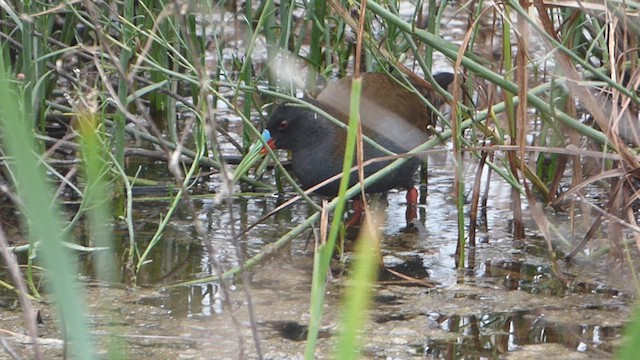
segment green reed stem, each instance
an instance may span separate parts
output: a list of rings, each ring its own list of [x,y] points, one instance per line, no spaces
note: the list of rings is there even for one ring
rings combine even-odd
[[[314,71],[309,71],[306,83],[307,88],[311,93],[315,90],[317,81],[316,80],[317,74],[322,72],[322,54],[323,50],[322,45],[322,41],[325,35],[325,31],[326,1],[324,0],[311,0],[311,19],[312,23],[309,56],[309,67]]]
[[[22,66],[21,70],[24,77],[24,84],[23,86],[25,98],[22,103],[23,103],[24,109],[23,109],[25,118],[31,121],[35,120],[33,108],[35,99],[32,98],[33,94],[33,87],[37,79],[36,69],[34,61],[34,51],[33,47],[34,43],[34,37],[33,33],[34,29],[34,23],[31,21],[21,21],[21,33],[22,55],[21,53]],[[33,13],[35,8],[34,6],[35,2],[31,1],[25,1],[22,5],[22,13]],[[33,121],[31,124],[36,125]]]
[[[293,11],[295,7],[295,2],[291,0],[282,0],[280,3],[280,26],[281,28],[279,44],[280,48],[285,49],[290,49],[289,42],[291,38],[292,31],[293,25]],[[302,43],[302,41],[299,42]]]
[[[0,122],[3,131],[2,142],[3,149],[15,160],[10,165],[15,176],[14,185],[21,200],[21,212],[24,218],[24,224],[28,226],[30,242],[40,241],[41,249],[38,253],[48,270],[49,279],[48,283],[54,299],[55,306],[74,356],[79,359],[94,359],[93,344],[85,318],[86,314],[81,294],[75,282],[74,262],[70,253],[62,244],[69,235],[62,231],[61,209],[52,201],[46,175],[43,168],[39,165],[40,161],[36,156],[32,134],[32,118],[27,118],[19,99],[15,85],[9,81],[9,76],[5,72],[4,57],[0,57]],[[33,95],[27,92],[24,97],[28,98]]]
[[[627,327],[625,328],[622,346],[617,350],[615,358],[621,360],[636,360],[640,351],[640,306],[636,305],[631,321]]]
[[[619,91],[624,95],[632,100],[636,104],[640,104],[640,97],[636,92],[626,88],[623,84],[616,82],[603,72],[596,68],[588,61],[580,57],[573,51],[557,40],[541,28],[539,23],[529,15],[529,13],[516,1],[508,0],[507,2],[511,8],[524,18],[535,32],[540,35],[552,45],[555,49],[560,51],[567,55],[570,59],[583,68],[597,79],[604,82],[609,86]]]
[[[173,214],[182,200],[184,194],[184,190],[188,188],[192,178],[199,169],[198,162],[203,156],[207,146],[201,146],[201,145],[205,138],[200,138],[196,147],[197,151],[193,162],[185,175],[182,185],[178,190],[167,212],[151,240],[140,257],[136,266],[136,272],[139,272],[153,248],[160,240],[164,230],[169,223]]]
[[[119,166],[124,167],[125,130],[126,121],[125,114],[116,109],[116,115],[114,119],[116,125],[114,129],[113,139],[115,151],[115,157]],[[124,46],[120,47],[120,51],[119,65],[123,74],[128,74],[129,64],[131,57],[131,50],[130,46],[134,45],[134,30],[129,26],[122,26],[122,37]],[[118,96],[119,100],[122,104],[126,104],[129,89],[129,85],[127,77],[121,76],[118,82]],[[135,15],[134,10],[134,0],[124,0],[123,5],[123,18],[132,23]]]
[[[303,222],[288,232],[275,242],[265,246],[263,251],[246,261],[244,265],[244,270],[250,269],[256,266],[297,236],[319,220],[320,216],[320,211],[314,213]],[[361,186],[369,186],[390,173],[406,162],[410,158],[401,158],[394,161],[379,171],[366,178],[363,184],[357,183],[345,192],[346,198],[351,198],[361,193]],[[409,152],[414,154],[429,150],[452,137],[452,130],[445,130],[436,137],[433,138]],[[474,118],[465,120],[460,123],[461,130],[467,129],[477,124],[486,120],[489,114],[487,109],[477,113]],[[524,193],[522,186],[516,182],[506,173],[499,167],[493,163],[487,162],[488,165],[502,177],[512,186],[516,188],[522,193]],[[188,286],[221,280],[214,276],[210,276],[173,285],[176,286]],[[239,273],[241,269],[238,266],[227,271],[223,275],[224,278],[229,278]],[[548,84],[544,84],[531,90],[532,94],[540,93],[544,91],[548,88]],[[339,199],[335,198],[326,205],[327,211],[335,209]],[[504,111],[504,104],[497,104],[492,108],[496,111]]]
[[[458,47],[428,32],[418,29],[413,29],[411,25],[396,16],[373,0],[369,0],[367,4],[368,8],[377,15],[386,20],[395,22],[398,28],[411,34],[428,45],[441,52],[447,57],[454,60],[458,58]],[[608,138],[600,131],[596,130],[591,127],[581,123],[579,120],[557,109],[553,109],[548,102],[535,95],[530,90],[527,94],[527,99],[529,104],[542,112],[553,115],[556,120],[586,136],[602,144],[608,144]],[[481,64],[475,55],[465,54],[461,60],[462,66],[475,73],[479,76],[497,85],[505,90],[513,93],[517,93],[517,85],[514,83],[505,79],[503,75],[497,73],[490,70]],[[607,84],[612,83],[611,79],[604,80]],[[625,88],[624,93],[630,96],[629,92]],[[615,84],[615,88],[620,88],[620,84]]]
[[[349,126],[345,148],[345,153],[342,172],[343,175],[340,182],[339,189],[327,242],[318,246],[314,263],[314,269],[312,283],[310,317],[305,356],[306,360],[313,360],[315,356],[315,350],[320,324],[322,317],[322,312],[326,290],[326,280],[343,216],[347,201],[346,192],[348,188],[351,174],[351,168],[354,161],[354,155],[356,144],[356,137],[358,129],[358,124],[360,120],[360,102],[362,87],[362,82],[360,78],[354,78],[352,82],[350,105]]]
[[[367,314],[370,309],[379,268],[380,236],[372,227],[363,224],[361,232],[356,242],[351,273],[341,308],[340,324],[341,328],[336,347],[335,354],[335,359],[358,359],[363,340],[362,334],[368,318]]]
[[[109,172],[110,166],[108,159],[105,137],[99,125],[97,114],[88,110],[82,110],[77,114],[79,131],[81,137],[80,141],[83,163],[83,169],[87,180],[84,195],[84,201],[89,222],[89,227],[95,246],[106,248],[110,250],[96,252],[96,275],[101,281],[114,282],[118,281],[113,251],[114,247],[111,230],[113,221],[111,205],[111,192],[107,185],[110,176]]]

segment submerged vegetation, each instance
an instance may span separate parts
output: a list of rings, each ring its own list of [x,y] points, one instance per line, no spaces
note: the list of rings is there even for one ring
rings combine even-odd
[[[232,277],[249,285],[247,271],[318,222],[321,235],[316,249],[306,357],[314,358],[330,264],[342,234],[341,224],[348,199],[359,194],[360,188],[343,185],[337,198],[325,203],[299,189],[273,150],[256,170],[238,158],[257,160],[264,119],[278,102],[289,101],[312,107],[298,95],[314,96],[326,81],[364,71],[389,73],[418,95],[434,88],[438,99],[420,96],[438,119],[431,139],[412,151],[429,153],[445,144],[454,165],[452,202],[457,205],[458,237],[456,261],[461,272],[470,262],[466,249],[477,247],[476,235],[486,223],[488,192],[498,176],[510,185],[513,240],[525,240],[529,230],[545,238],[548,263],[561,281],[567,281],[556,267],[559,260],[606,258],[610,268],[628,278],[629,292],[638,293],[639,230],[637,220],[640,145],[638,45],[640,34],[636,3],[612,1],[556,5],[549,2],[453,2],[303,1],[187,2],[127,0],[109,3],[88,1],[58,2],[6,1],[0,11],[0,246],[3,255],[0,285],[18,296],[30,336],[37,337],[37,320],[32,309],[33,302],[51,298],[73,358],[95,358],[97,351],[84,316],[88,311],[74,264],[79,254],[91,254],[92,277],[105,284],[124,283],[133,289],[179,206],[184,206],[208,256],[210,273],[175,285],[216,283],[227,307]],[[234,197],[286,191],[298,193],[284,207],[296,200],[308,202],[314,213],[253,257],[245,260],[236,228],[225,229],[238,257],[237,267],[227,268],[219,261],[220,250],[211,242],[212,230],[199,221],[198,198],[212,198],[232,216]],[[352,281],[343,310],[344,328],[335,357],[354,357],[360,347],[357,334],[363,325],[375,282],[380,234],[365,225],[356,249]],[[149,241],[138,241],[134,214],[137,202],[150,200],[168,203]],[[638,350],[640,318],[634,319],[619,356],[630,360]],[[453,71],[456,83],[449,92],[434,85],[433,73]],[[147,178],[137,163],[162,164],[165,177]],[[261,357],[257,320],[250,315],[253,352]],[[114,242],[114,228],[126,228],[126,245]],[[243,129],[237,133],[228,130],[229,118],[240,120]],[[112,343],[109,356],[118,358],[121,344]],[[557,227],[553,214],[564,214],[568,221]],[[203,184],[214,184],[215,194],[202,194]],[[471,185],[463,180],[471,167],[476,176]],[[37,342],[33,344],[34,358],[45,358]],[[349,147],[355,149],[355,125]],[[40,283],[46,284],[46,294],[41,294]],[[252,303],[246,289],[250,314]]]

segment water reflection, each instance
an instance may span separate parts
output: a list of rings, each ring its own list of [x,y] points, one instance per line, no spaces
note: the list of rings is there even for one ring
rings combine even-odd
[[[581,352],[591,351],[601,355],[605,354],[610,356],[613,349],[611,341],[619,335],[621,328],[617,326],[583,325],[567,322],[549,321],[542,314],[531,311],[517,311],[509,313],[491,313],[467,316],[431,314],[428,320],[445,331],[462,335],[447,341],[439,341],[425,340],[424,353],[435,357],[452,358],[471,356],[494,358],[501,354],[516,350],[526,345],[537,344],[560,344],[569,349]]]
[[[457,212],[451,201],[449,174],[443,170],[432,172],[427,204],[420,207],[421,230],[416,234],[403,234],[398,231],[404,224],[404,193],[393,191],[388,194],[381,258],[388,268],[424,282],[412,282],[383,271],[377,285],[372,314],[374,328],[366,332],[368,343],[365,354],[402,358],[427,355],[437,358],[497,358],[510,352],[519,351],[531,344],[557,344],[570,351],[601,355],[610,352],[620,332],[629,299],[609,285],[573,274],[577,267],[562,269],[570,281],[554,274],[539,239],[531,238],[524,246],[514,247],[505,218],[510,204],[498,187],[490,193],[496,201],[490,203],[482,223],[491,232],[475,248],[467,249],[465,269],[458,272],[454,255],[457,238]],[[190,213],[180,206],[163,232],[162,239],[153,249],[138,275],[137,299],[131,301],[114,286],[110,290],[115,300],[102,296],[91,297],[92,305],[104,301],[128,316],[111,324],[136,323],[140,333],[173,327],[172,333],[190,332],[207,340],[214,334],[231,349],[235,339],[224,339],[223,331],[236,326],[247,332],[245,287],[249,287],[263,341],[274,348],[287,348],[288,354],[300,354],[308,322],[310,288],[314,247],[309,232],[303,233],[248,273],[248,284],[239,277],[228,281],[229,301],[223,297],[221,285],[215,282],[156,290],[183,281],[214,275],[203,240],[197,236]],[[310,215],[312,211],[302,200],[281,211],[245,233],[240,232],[274,210],[286,198],[267,195],[235,198],[230,208],[211,199],[196,201],[198,220],[202,222],[216,251],[215,256],[226,270],[238,265],[238,251],[245,260],[255,255]],[[134,207],[136,245],[141,250],[149,243],[166,211],[166,202],[141,202]],[[337,328],[341,292],[347,282],[345,276],[336,276],[328,286],[323,336],[330,345]],[[126,229],[119,227],[116,231],[117,261],[124,281],[129,238]],[[93,279],[92,254],[80,257],[80,272]],[[427,287],[426,281],[436,283],[437,287]],[[0,305],[4,309],[10,306],[0,300]],[[292,342],[301,347],[290,349]],[[241,321],[231,321],[236,315]]]

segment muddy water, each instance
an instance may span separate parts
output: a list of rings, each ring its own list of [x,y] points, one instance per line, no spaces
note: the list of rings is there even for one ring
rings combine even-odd
[[[552,271],[544,242],[532,229],[526,242],[514,242],[509,234],[510,203],[508,186],[496,181],[492,183],[486,221],[487,229],[477,247],[469,250],[465,270],[455,270],[456,212],[451,196],[451,163],[446,159],[432,159],[428,203],[421,208],[421,222],[418,233],[408,234],[398,232],[404,225],[404,193],[388,193],[382,250],[385,266],[413,277],[436,283],[434,289],[407,283],[384,272],[376,288],[374,304],[364,337],[364,357],[375,359],[446,358],[490,359],[505,358],[525,359],[543,357],[554,359],[608,358],[619,340],[622,325],[628,319],[632,300],[624,286],[625,280],[609,272],[602,258],[571,265],[560,263],[557,275]],[[247,289],[255,311],[261,354],[268,359],[298,359],[303,355],[308,320],[313,241],[310,232],[305,232],[252,271],[247,285],[239,278],[228,283],[231,303],[226,304],[218,283],[186,287],[167,287],[182,281],[212,274],[202,242],[195,233],[187,211],[179,211],[138,279],[140,287],[133,289],[93,282],[90,269],[91,257],[83,257],[89,319],[100,348],[105,352],[110,342],[116,341],[129,359],[167,358],[194,359],[256,358],[248,311]],[[268,195],[235,199],[232,212],[210,200],[198,202],[199,218],[206,223],[221,261],[227,269],[238,264],[230,234],[231,226],[238,232],[277,206],[278,198]],[[305,203],[298,202],[255,228],[239,240],[244,258],[252,256],[311,214]],[[329,358],[338,327],[337,316],[346,276],[335,275],[329,285],[317,358]],[[0,297],[2,330],[8,330],[9,344],[18,353],[28,354],[28,345],[23,344],[21,315],[12,294],[3,291]],[[44,347],[47,358],[61,355],[61,336],[48,303],[37,304],[42,315],[41,336],[48,341]],[[143,243],[153,235],[163,203],[141,203],[136,205],[137,240]],[[561,227],[568,220],[551,214],[549,219]],[[469,168],[467,182],[471,182],[475,169]]]
[[[456,271],[454,255],[457,238],[457,212],[452,199],[452,162],[444,156],[431,157],[428,201],[420,210],[419,233],[406,234],[399,231],[404,225],[404,193],[388,193],[385,222],[380,225],[384,234],[382,253],[385,266],[410,276],[437,284],[433,289],[405,282],[384,273],[377,285],[370,320],[364,332],[364,357],[374,359],[446,358],[487,359],[569,359],[608,358],[620,340],[621,326],[628,320],[634,289],[623,267],[612,266],[603,258],[580,259],[576,264],[557,263],[558,271],[553,272],[544,241],[529,218],[527,240],[515,243],[510,235],[511,203],[509,186],[494,179],[477,248],[468,250],[465,269]],[[81,255],[80,274],[85,285],[88,320],[103,357],[114,343],[130,359],[220,359],[257,358],[249,314],[249,301],[253,305],[261,355],[267,359],[300,359],[304,351],[313,258],[313,238],[308,230],[250,272],[248,284],[239,277],[228,283],[230,299],[227,304],[218,282],[186,287],[169,287],[180,282],[213,274],[202,241],[195,232],[191,215],[184,209],[178,210],[138,277],[138,287],[131,289],[119,284],[104,284],[94,280],[91,255]],[[198,219],[204,222],[220,261],[227,270],[239,263],[232,237],[232,227],[237,233],[275,208],[281,199],[267,194],[235,198],[231,210],[211,200],[198,201]],[[243,258],[250,258],[313,213],[301,200],[259,225],[238,240]],[[0,289],[0,335],[7,340],[6,345],[25,358],[30,358],[28,341],[14,293]],[[329,358],[338,327],[337,316],[346,277],[336,274],[328,286],[317,359]],[[168,204],[141,202],[135,204],[135,230],[139,246],[143,248],[153,235]],[[63,352],[60,331],[49,303],[36,304],[42,318],[39,329],[46,358],[59,358]],[[548,219],[562,233],[577,243],[591,222],[586,213],[574,225],[566,215],[547,212]],[[454,32],[466,25],[453,15],[442,26],[454,40],[463,36]],[[470,189],[475,173],[474,162],[469,160],[465,184]],[[115,242],[127,247],[126,230],[118,229]],[[143,164],[144,178],[165,171]],[[231,132],[239,132],[240,123],[230,116]],[[451,69],[442,58],[436,61],[439,71]],[[216,192],[220,183],[214,179],[205,187]],[[595,240],[589,245],[595,248],[606,243]],[[0,280],[9,277],[0,271]]]

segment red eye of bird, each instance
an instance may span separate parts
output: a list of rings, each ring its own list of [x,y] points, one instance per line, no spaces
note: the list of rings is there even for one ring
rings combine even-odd
[[[288,125],[289,125],[287,120],[285,120],[281,121],[278,125],[278,128],[279,130],[283,130],[287,129]]]

